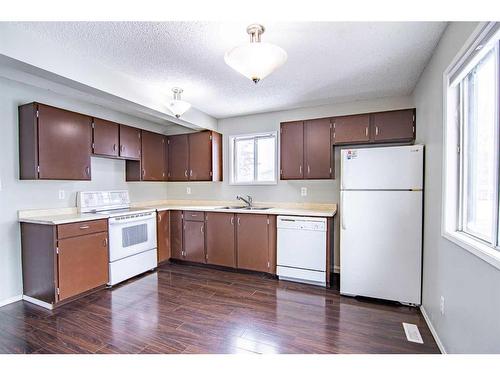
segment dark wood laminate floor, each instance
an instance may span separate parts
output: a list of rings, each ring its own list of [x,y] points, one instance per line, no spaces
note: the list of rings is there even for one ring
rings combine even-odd
[[[0,353],[439,353],[438,349],[418,309],[341,297],[336,290],[280,281],[263,275],[245,274],[177,264],[167,264],[160,267],[157,272],[147,274],[112,289],[104,290],[51,311],[26,302],[17,302],[0,308]],[[425,344],[407,342],[401,322],[415,323],[419,328]]]

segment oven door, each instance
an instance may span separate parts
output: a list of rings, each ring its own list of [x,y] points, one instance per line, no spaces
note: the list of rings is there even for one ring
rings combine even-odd
[[[157,247],[156,226],[156,212],[147,212],[145,213],[133,214],[125,216],[115,217],[109,219],[109,248],[110,262],[125,258]]]

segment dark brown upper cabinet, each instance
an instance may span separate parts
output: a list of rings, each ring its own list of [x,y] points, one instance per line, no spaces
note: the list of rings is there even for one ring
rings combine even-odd
[[[222,135],[212,131],[201,131],[201,132],[186,134],[169,136],[168,139],[168,181],[222,181]]]
[[[95,155],[109,157],[118,157],[119,153],[119,125],[115,123],[105,120],[94,118],[93,123],[93,154]]]
[[[331,127],[332,127],[330,119],[320,119],[316,120],[304,121],[304,179],[328,179],[332,178],[333,168],[333,148],[330,141]]]
[[[281,148],[280,156],[281,160],[281,180],[300,179],[329,179],[333,177],[333,157],[331,141],[331,126],[330,119],[317,119],[315,120],[299,121],[282,123],[280,132],[281,138],[280,144]]]
[[[169,174],[168,179],[171,181],[188,181],[189,165],[189,153],[188,134],[183,134],[181,135],[168,136],[168,160],[169,164],[168,169]]]
[[[333,124],[332,139],[332,143],[335,145],[349,144],[366,143],[370,142],[370,114],[364,114],[362,115],[356,115],[336,117],[332,119]]]
[[[141,130],[137,128],[132,127],[120,124],[119,141],[120,139],[119,155],[121,158],[128,159],[140,160],[141,156]]]
[[[374,142],[400,142],[411,141],[415,139],[415,109],[408,109],[406,110],[400,110],[376,113],[372,114],[372,137]]]
[[[141,135],[142,145],[142,156],[141,161],[142,175],[141,180],[146,181],[164,181],[167,174],[167,169],[165,165],[165,138],[163,135],[143,130]]]
[[[235,268],[236,266],[236,255],[235,232],[235,215],[231,213],[224,213],[208,212],[205,214],[206,220],[206,255],[207,263],[210,264]]]
[[[80,180],[91,180],[90,161],[92,149],[92,117],[37,103],[30,103],[19,107],[19,139],[20,161],[20,179]]]
[[[287,122],[281,124],[280,135],[280,146],[281,150],[280,154],[281,174],[281,179],[301,179],[304,177],[303,170],[304,148],[303,149],[304,141],[304,127],[302,121],[297,121],[295,122]]]

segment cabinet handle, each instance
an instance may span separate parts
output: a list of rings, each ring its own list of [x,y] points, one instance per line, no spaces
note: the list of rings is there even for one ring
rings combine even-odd
[[[375,128],[376,131],[375,132],[376,135],[379,135],[379,128],[377,125]]]
[[[120,151],[123,152],[125,148],[124,145],[120,145]]]
[[[240,224],[240,218],[238,216],[237,222],[239,226]]]
[[[302,174],[302,165],[300,165],[299,168],[299,173]]]
[[[310,174],[310,167],[308,164],[307,169],[307,173]]]
[[[116,151],[117,145],[115,144],[113,144],[113,151]]]
[[[203,224],[200,228],[201,233],[203,234],[204,233]]]
[[[84,226],[80,226],[79,229],[82,230],[88,229],[91,227],[88,225],[82,225]]]
[[[366,138],[368,136],[368,132],[369,130],[367,126],[365,129],[365,134]]]
[[[185,177],[188,177],[188,172],[189,171],[185,170]]]
[[[193,173],[191,169],[190,172],[190,177],[192,177]]]
[[[146,174],[145,169],[143,169],[142,172],[143,179],[145,176],[145,172]]]
[[[231,225],[234,225],[234,217],[231,217],[230,221]]]
[[[87,166],[85,169],[86,175],[89,176],[90,176],[90,168]]]
[[[107,248],[108,241],[106,237],[103,242],[105,248],[106,247]]]

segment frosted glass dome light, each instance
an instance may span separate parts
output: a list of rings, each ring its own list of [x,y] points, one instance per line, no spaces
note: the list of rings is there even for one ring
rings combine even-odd
[[[180,88],[174,88],[172,89],[173,93],[173,100],[171,100],[168,104],[168,109],[174,114],[176,118],[180,118],[186,111],[190,109],[191,105],[191,104],[181,99],[181,94],[184,90]]]
[[[257,83],[285,63],[287,59],[287,53],[281,48],[273,44],[261,42],[261,36],[265,29],[262,25],[257,24],[253,24],[247,27],[247,32],[250,36],[250,42],[236,47],[227,52],[224,57],[226,63],[232,68],[250,79],[255,83]]]

